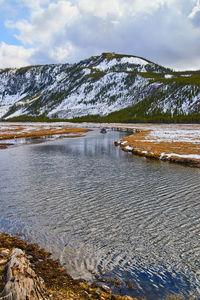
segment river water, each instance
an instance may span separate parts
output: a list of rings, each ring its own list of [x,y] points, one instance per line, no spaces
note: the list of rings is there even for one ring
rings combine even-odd
[[[107,134],[102,134],[96,129],[82,138],[70,139],[60,139],[38,143],[16,146],[0,151],[0,202],[1,206],[0,223],[0,232],[7,232],[18,236],[29,242],[36,242],[41,246],[54,253],[54,257],[58,257],[73,277],[100,281],[107,278],[120,281],[120,287],[110,284],[115,292],[140,298],[144,296],[148,299],[163,299],[170,294],[182,294],[187,299],[200,299],[200,170],[168,163],[148,160],[125,152],[114,146],[114,140],[124,136],[125,133],[110,130]]]

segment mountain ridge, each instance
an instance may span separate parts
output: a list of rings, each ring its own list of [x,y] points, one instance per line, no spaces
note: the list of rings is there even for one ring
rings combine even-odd
[[[34,117],[42,115],[51,118],[73,119],[73,118],[89,116],[107,116],[121,110],[131,108],[132,114],[131,118],[148,116],[153,117],[157,114],[174,116],[175,115],[194,115],[199,114],[200,104],[200,71],[193,71],[177,72],[154,63],[147,59],[132,55],[109,53],[103,53],[100,55],[91,57],[74,64],[58,64],[31,66],[20,68],[0,69],[0,118],[5,119],[27,115]],[[144,107],[138,111],[138,107],[140,103],[145,103]]]

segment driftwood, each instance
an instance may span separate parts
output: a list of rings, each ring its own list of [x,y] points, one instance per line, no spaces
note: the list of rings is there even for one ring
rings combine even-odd
[[[30,263],[26,256],[24,252],[20,249],[15,248],[12,251],[8,260],[7,264],[5,268],[5,285],[3,290],[0,296],[0,299],[11,300],[45,300],[50,298],[46,296],[45,287],[42,279],[38,277],[34,271],[30,266]]]

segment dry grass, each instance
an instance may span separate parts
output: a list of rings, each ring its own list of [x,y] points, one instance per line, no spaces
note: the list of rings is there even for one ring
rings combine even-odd
[[[72,127],[65,127],[59,128],[53,127],[49,128],[45,128],[45,126],[38,126],[40,127],[35,126],[34,128],[32,127],[28,127],[26,128],[19,127],[14,129],[1,130],[0,133],[0,140],[4,140],[16,138],[24,138],[29,137],[31,138],[43,136],[47,136],[61,134],[68,134],[75,133],[86,132],[89,130],[88,129]],[[24,131],[22,130],[26,129],[26,131]],[[79,135],[75,136],[78,137]]]
[[[9,148],[7,147],[14,145],[11,143],[4,143],[0,144],[0,149],[4,149]]]
[[[178,163],[182,163],[198,167],[200,167],[200,159],[183,157],[176,156],[176,154],[181,155],[200,155],[200,143],[184,142],[171,142],[157,141],[159,140],[152,141],[148,139],[151,130],[143,130],[145,131],[140,131],[132,135],[122,139],[121,141],[127,141],[127,143],[120,145],[123,150],[128,151],[125,146],[129,146],[133,148],[132,153],[149,158],[160,159],[165,161],[169,161]],[[174,155],[169,157],[168,158],[167,154],[174,153]],[[164,152],[167,155],[163,155]]]

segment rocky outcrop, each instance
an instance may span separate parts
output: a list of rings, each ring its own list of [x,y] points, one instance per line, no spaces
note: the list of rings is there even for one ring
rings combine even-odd
[[[134,299],[128,296],[121,296],[112,294],[111,289],[104,284],[101,286],[95,283],[89,285],[83,280],[74,280],[60,264],[59,260],[54,260],[50,258],[50,253],[40,248],[35,244],[28,244],[16,237],[9,236],[8,234],[0,234],[0,299],[9,300],[42,300],[46,299],[61,300],[91,300],[95,299],[102,300],[129,300]]]
[[[33,269],[31,268],[30,263],[24,252],[20,249],[16,248],[11,251],[9,258],[5,268],[5,285],[3,290],[1,294],[1,299],[14,300],[44,300],[49,299],[46,292],[44,282],[42,278],[38,277]]]

